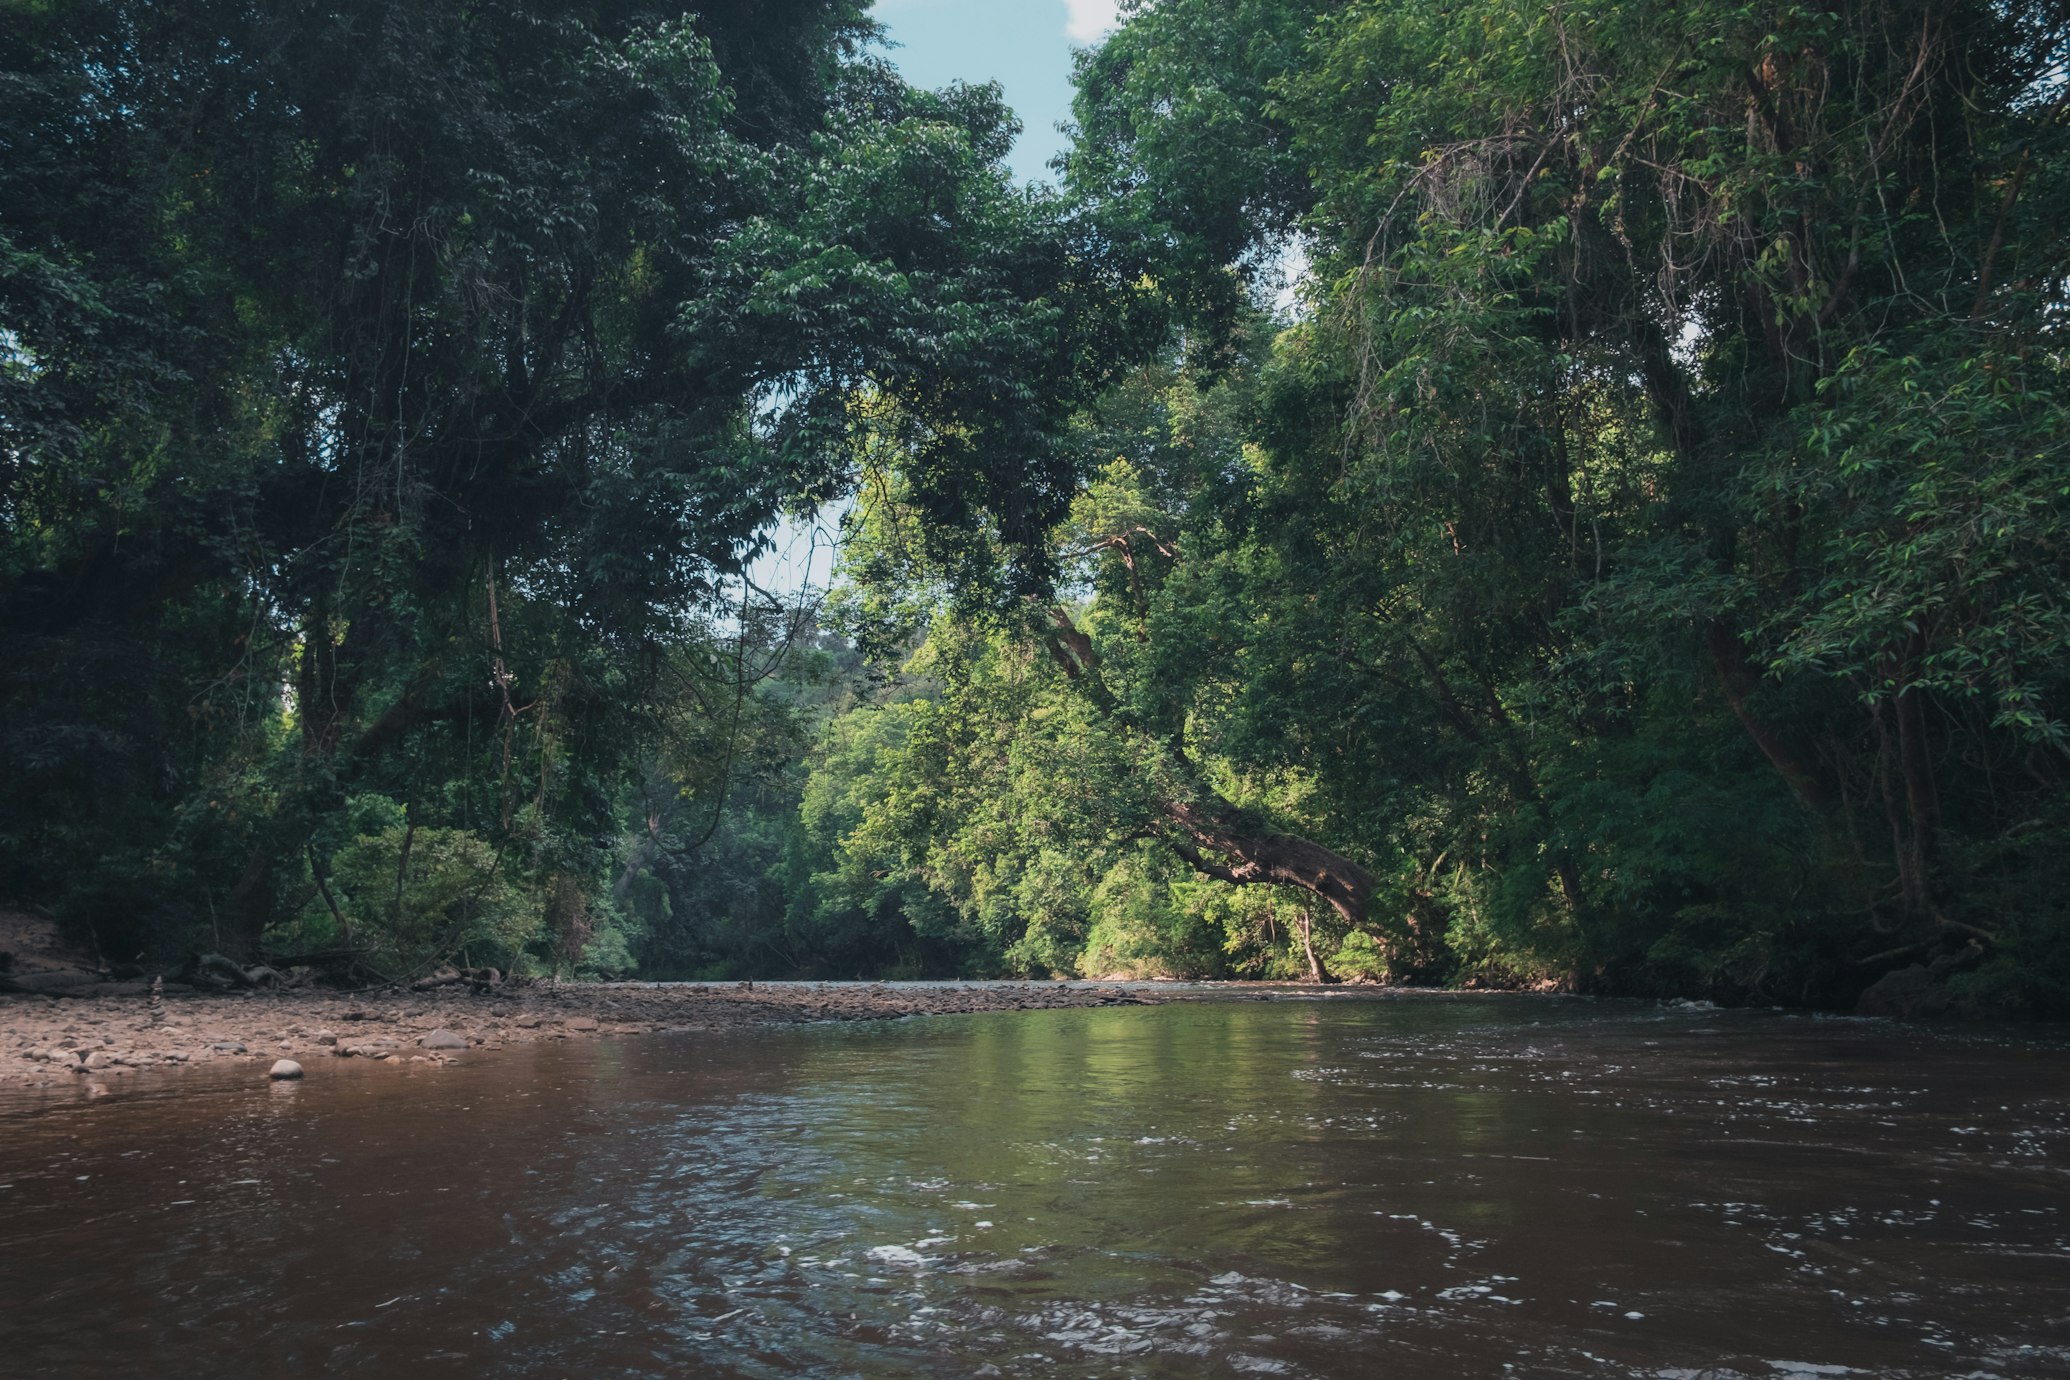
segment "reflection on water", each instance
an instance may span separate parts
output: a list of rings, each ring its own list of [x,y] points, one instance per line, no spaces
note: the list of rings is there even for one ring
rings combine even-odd
[[[2048,1041],[1792,1017],[1509,998],[1387,997],[1038,1012],[773,1033],[530,1046],[443,1071],[336,1062],[296,1087],[189,1074],[93,1106],[17,1095],[0,1110],[0,1367],[20,1375],[728,1376],[807,1375],[2041,1375],[2070,1369],[2070,1190],[2063,1175],[2070,1055]]]

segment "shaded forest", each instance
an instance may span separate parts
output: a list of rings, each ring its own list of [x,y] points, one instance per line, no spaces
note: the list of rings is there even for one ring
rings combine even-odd
[[[598,977],[1164,975],[1522,986],[1766,1003],[2070,1015],[2070,296],[2070,12],[2061,1],[1157,0],[1077,60],[1075,126],[1052,185],[1017,185],[1003,164],[1017,127],[992,86],[909,87],[855,0],[503,5],[45,0],[0,12],[0,895],[54,913],[110,965],[169,970],[205,951],[394,981],[449,963]],[[764,589],[750,573],[782,521],[839,527],[832,589]]]

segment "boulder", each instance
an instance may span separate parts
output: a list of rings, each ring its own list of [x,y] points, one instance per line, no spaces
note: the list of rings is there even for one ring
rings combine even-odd
[[[1917,964],[1889,972],[1863,992],[1857,1002],[1857,1015],[1907,1018],[1930,1018],[1959,1014],[1963,1005],[1960,996],[1948,984],[1948,980],[1983,957],[1983,948],[1972,938],[1961,950],[1940,955],[1927,964]]]
[[[269,1078],[276,1081],[300,1079],[304,1077],[304,1070],[300,1064],[290,1059],[279,1059],[272,1066],[269,1072]]]
[[[463,1037],[449,1030],[441,1028],[434,1030],[420,1038],[418,1042],[421,1047],[431,1050],[463,1050],[469,1048],[469,1042]]]
[[[1929,965],[1917,964],[1888,973],[1862,993],[1857,1004],[1857,1013],[1863,1015],[1913,1018],[1946,1015],[1954,1003],[1953,995]]]

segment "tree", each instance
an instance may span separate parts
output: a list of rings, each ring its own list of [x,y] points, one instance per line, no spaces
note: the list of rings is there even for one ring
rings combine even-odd
[[[2063,24],[2054,5],[1380,5],[1282,12],[1231,42],[1196,41],[1231,6],[1178,0],[1134,15],[1124,41],[1086,64],[1072,182],[1115,237],[1132,243],[1182,310],[1209,297],[1296,221],[1314,261],[1305,316],[1275,343],[1247,429],[1258,477],[1227,540],[1187,551],[1193,599],[1240,633],[1177,639],[1244,659],[1232,696],[1289,751],[1344,751],[1317,779],[1375,835],[1407,844],[1431,893],[1440,864],[1469,867],[1442,901],[1460,953],[1536,954],[1606,982],[1835,999],[1897,962],[1988,958],[1986,978],[2050,1001],[2045,950],[2065,938],[2036,907],[2054,872],[2033,849],[2063,827],[2059,736],[2063,374]],[[1218,162],[1211,189],[1188,153],[1207,112],[1234,112],[1263,134],[1259,159]],[[1203,205],[1281,209],[1207,220],[1143,209],[1169,187],[1194,188]],[[1733,854],[1695,823],[1732,819]],[[1195,314],[1227,340],[1231,314]],[[1985,842],[2023,820],[2015,849]]]
[[[210,927],[212,944],[250,951],[273,924],[314,905],[349,797],[374,792],[403,803],[410,826],[470,831],[539,893],[600,895],[612,871],[622,782],[679,714],[674,668],[723,638],[735,574],[780,506],[826,499],[846,483],[844,454],[823,429],[865,382],[901,395],[934,478],[919,491],[943,519],[991,526],[1009,547],[1061,499],[1054,469],[1028,463],[1117,333],[1105,280],[1056,202],[1015,192],[1000,161],[1014,129],[993,88],[912,91],[861,46],[872,30],[851,0],[797,0],[669,12],[631,0],[582,9],[361,1],[319,14],[289,4],[79,2],[7,11],[0,181],[0,639],[4,639],[5,887],[67,908],[124,949]]]

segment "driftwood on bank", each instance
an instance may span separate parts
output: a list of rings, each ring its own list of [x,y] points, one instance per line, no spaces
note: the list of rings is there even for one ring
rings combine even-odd
[[[447,966],[410,983],[412,990],[423,991],[465,983],[478,991],[498,986],[503,982],[503,976],[495,967],[457,968]]]
[[[204,953],[196,957],[194,964],[194,976],[199,984],[244,988],[275,987],[285,984],[286,978],[276,969],[263,963],[246,967],[222,954]]]

